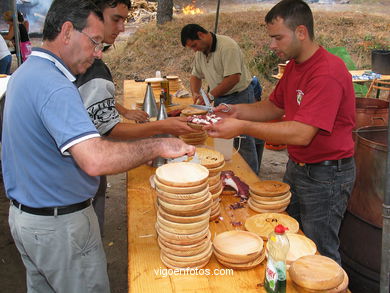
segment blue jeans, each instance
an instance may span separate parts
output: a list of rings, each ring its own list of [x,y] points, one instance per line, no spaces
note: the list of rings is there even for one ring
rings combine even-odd
[[[259,168],[261,161],[261,156],[258,155],[256,145],[257,143],[260,148],[261,154],[265,143],[261,144],[262,141],[249,136],[243,135],[239,135],[244,138],[242,138],[239,152],[254,172],[257,174],[259,173]],[[246,89],[240,92],[216,98],[214,106],[217,106],[222,103],[231,104],[247,104],[256,102],[254,95],[253,89],[250,84]],[[234,142],[234,146],[237,150],[239,143],[239,139],[235,137]]]
[[[4,57],[0,60],[0,74],[5,74],[10,75],[11,64],[12,62],[12,56],[10,55],[8,55]]]
[[[319,253],[329,257],[341,264],[339,250],[339,240],[338,235],[340,227],[355,180],[356,174],[355,164],[354,160],[342,165],[341,167],[335,166],[309,165],[300,166],[289,159],[283,181],[290,185],[292,195],[290,204],[287,209],[288,214],[296,219],[299,223],[301,228],[307,237],[311,239],[316,243]]]

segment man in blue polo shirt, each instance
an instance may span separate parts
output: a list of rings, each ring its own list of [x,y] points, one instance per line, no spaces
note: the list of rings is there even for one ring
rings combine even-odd
[[[178,139],[149,139],[133,142],[113,142],[101,138],[85,110],[79,93],[73,83],[76,74],[84,73],[94,60],[101,57],[104,26],[101,11],[88,0],[54,0],[46,18],[43,33],[43,45],[41,49],[34,49],[32,55],[12,76],[8,84],[3,126],[3,150],[2,155],[4,183],[7,195],[11,201],[9,216],[10,229],[27,271],[27,292],[92,292],[110,292],[105,259],[96,215],[91,205],[91,200],[99,185],[99,175],[123,172],[158,156],[175,157],[194,152],[194,147],[186,145]]]

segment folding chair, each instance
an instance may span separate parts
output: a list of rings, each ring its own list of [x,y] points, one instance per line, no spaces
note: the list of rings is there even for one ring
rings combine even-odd
[[[379,98],[380,92],[381,90],[385,91],[389,91],[389,95],[388,98],[390,95],[390,81],[384,81],[376,79],[374,79],[371,84],[367,92],[366,97],[367,98],[375,89],[377,90],[376,97],[377,98]]]

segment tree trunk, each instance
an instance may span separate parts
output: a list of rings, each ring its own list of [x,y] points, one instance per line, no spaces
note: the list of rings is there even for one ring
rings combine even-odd
[[[172,21],[173,11],[173,0],[158,0],[157,17],[157,24],[161,25],[169,21]]]

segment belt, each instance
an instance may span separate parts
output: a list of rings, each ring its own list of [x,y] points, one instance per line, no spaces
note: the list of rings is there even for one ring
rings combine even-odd
[[[293,162],[300,166],[306,166],[304,165],[313,166],[339,166],[339,167],[345,164],[350,163],[353,159],[353,157],[348,157],[350,158],[345,158],[337,160],[327,160],[315,163],[307,163]]]
[[[91,205],[91,199],[88,199],[88,200],[78,203],[66,206],[55,207],[35,208],[29,207],[21,204],[17,201],[15,200],[11,200],[12,204],[19,209],[27,213],[43,216],[54,216],[67,214],[75,212],[83,209]]]

